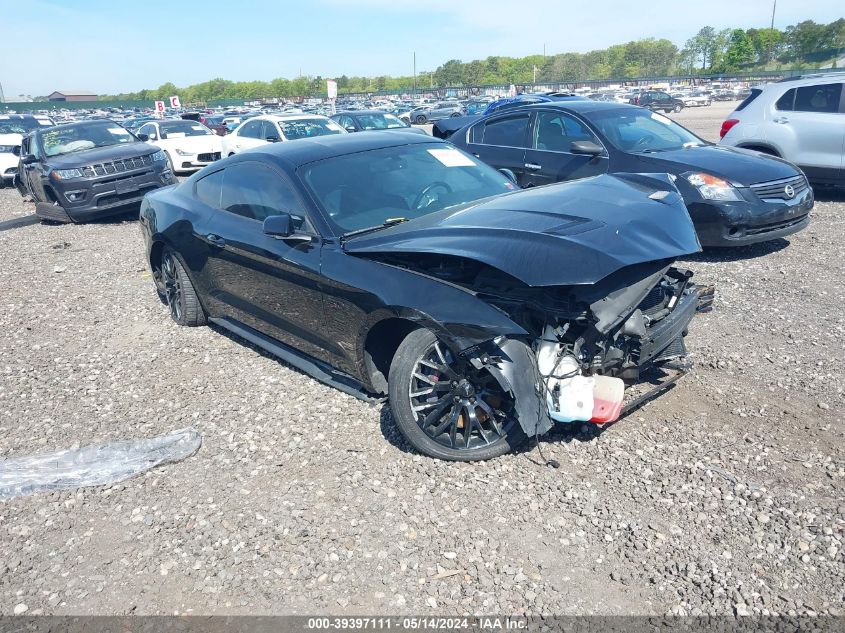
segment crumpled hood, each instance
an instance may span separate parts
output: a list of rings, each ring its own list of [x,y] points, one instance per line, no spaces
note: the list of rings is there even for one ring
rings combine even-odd
[[[531,286],[593,284],[623,267],[649,261],[672,259],[701,250],[692,222],[680,196],[666,175],[615,174],[563,183],[502,195],[471,206],[445,210],[373,233],[351,238],[343,245],[347,253],[359,255],[405,253],[443,254],[476,260],[496,268]],[[662,200],[649,199],[657,190]]]
[[[638,158],[649,164],[650,170],[657,171],[666,171],[677,175],[690,171],[700,171],[709,173],[728,181],[737,186],[746,186],[757,183],[794,177],[799,174],[798,170],[788,162],[776,157],[745,149],[713,145],[639,154]]]
[[[142,141],[125,144],[121,144],[79,151],[47,158],[48,165],[56,169],[66,169],[83,167],[89,165],[123,159],[129,159],[154,153],[159,149]]]

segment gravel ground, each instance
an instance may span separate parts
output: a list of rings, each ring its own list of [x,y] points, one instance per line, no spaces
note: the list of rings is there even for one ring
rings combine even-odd
[[[28,226],[0,232],[0,458],[102,441],[159,435],[191,424],[203,433],[204,445],[194,457],[113,486],[34,495],[0,502],[0,614],[480,613],[639,614],[845,613],[843,549],[845,453],[843,438],[845,338],[845,194],[821,194],[810,228],[787,240],[737,250],[708,252],[689,261],[699,281],[717,285],[717,309],[696,319],[688,343],[698,368],[677,387],[601,434],[581,426],[574,435],[561,429],[544,438],[543,451],[562,465],[556,470],[539,464],[536,450],[527,450],[481,464],[451,464],[417,456],[396,435],[388,411],[348,397],[211,328],[177,328],[153,292],[136,223],[121,221],[79,226]],[[678,114],[684,124],[712,140],[731,104]],[[32,212],[13,189],[0,190],[0,221]]]

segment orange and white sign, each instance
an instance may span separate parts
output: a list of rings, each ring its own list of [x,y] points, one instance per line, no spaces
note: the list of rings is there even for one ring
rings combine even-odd
[[[165,105],[164,101],[155,101],[155,111],[161,113],[163,113],[165,109]]]
[[[171,96],[169,100],[170,102],[170,107],[173,108],[180,108],[181,104],[178,96]]]

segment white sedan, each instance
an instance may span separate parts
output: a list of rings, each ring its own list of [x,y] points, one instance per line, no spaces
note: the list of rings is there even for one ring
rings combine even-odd
[[[145,135],[147,140],[165,152],[171,169],[175,173],[196,171],[220,159],[222,155],[222,138],[201,123],[192,120],[174,119],[173,120],[151,121],[144,124],[138,131],[138,135]]]
[[[293,114],[291,115],[263,115],[249,119],[240,124],[236,130],[222,138],[224,156],[230,156],[245,150],[275,142],[286,141],[332,134],[340,134],[347,133],[345,129],[333,120],[321,115]]]

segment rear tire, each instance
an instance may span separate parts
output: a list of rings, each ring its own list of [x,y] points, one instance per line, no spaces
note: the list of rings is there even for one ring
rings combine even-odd
[[[683,106],[679,104],[676,104],[673,109],[674,112],[677,113],[681,112],[683,108]]]
[[[389,401],[393,418],[400,432],[416,450],[431,457],[453,461],[475,461],[491,459],[509,452],[527,439],[513,412],[513,398],[487,370],[478,371],[455,360],[448,348],[429,329],[418,329],[410,333],[398,347],[391,364],[388,380]]]
[[[425,116],[423,115],[418,115],[415,119],[415,123],[420,124],[425,124],[427,120]]]
[[[160,276],[166,302],[170,310],[171,318],[179,325],[191,327],[205,325],[207,321],[204,311],[191,281],[183,265],[173,250],[167,247],[162,255]]]

